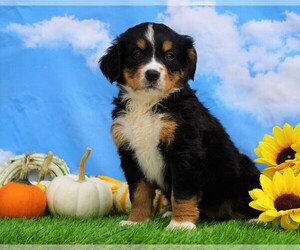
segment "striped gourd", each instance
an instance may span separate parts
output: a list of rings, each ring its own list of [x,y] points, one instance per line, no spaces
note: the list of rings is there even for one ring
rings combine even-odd
[[[129,214],[131,210],[131,203],[129,197],[129,190],[127,182],[123,182],[110,177],[104,176],[99,176],[97,177],[105,181],[109,184],[110,184],[113,195],[113,202],[114,212],[120,214]],[[154,191],[156,192],[155,197],[153,201],[153,213],[158,215],[162,215],[166,212],[170,210],[170,205],[168,201],[164,195],[158,190]]]

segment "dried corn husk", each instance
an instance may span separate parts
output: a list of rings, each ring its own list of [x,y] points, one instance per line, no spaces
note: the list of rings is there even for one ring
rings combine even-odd
[[[5,163],[0,167],[0,186],[5,184],[19,177],[22,165],[24,161],[25,153],[11,158]],[[54,155],[49,165],[49,169],[48,171],[52,179],[58,176],[66,175],[71,173],[65,161],[55,156]],[[32,153],[30,157],[30,161],[28,165],[29,172],[36,170],[39,172],[47,155],[42,153]]]

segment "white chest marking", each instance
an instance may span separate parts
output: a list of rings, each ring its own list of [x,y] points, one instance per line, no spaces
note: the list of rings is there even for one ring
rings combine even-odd
[[[163,125],[161,118],[165,115],[161,114],[156,114],[152,112],[152,107],[161,100],[161,96],[150,95],[152,96],[149,100],[149,95],[144,95],[141,91],[138,95],[132,92],[127,95],[131,98],[128,102],[126,112],[115,119],[113,123],[121,125],[121,130],[119,131],[128,144],[129,148],[133,150],[142,172],[149,181],[155,181],[162,189],[164,186],[164,170],[165,164],[161,153],[158,147],[160,140],[160,133]]]

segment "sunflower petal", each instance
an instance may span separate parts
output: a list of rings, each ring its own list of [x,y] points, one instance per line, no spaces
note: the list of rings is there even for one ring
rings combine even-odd
[[[257,203],[256,201],[253,201],[249,203],[249,206],[253,208],[254,209],[255,209],[259,211],[265,211],[266,209],[265,208],[258,204]]]
[[[268,134],[266,134],[265,136],[264,134],[263,141],[266,142],[271,145],[275,148],[278,148],[279,145],[277,144],[273,136],[272,136]]]
[[[286,192],[288,193],[292,193],[294,191],[295,185],[295,178],[293,170],[290,168],[288,168],[284,171],[283,176],[283,180],[285,184],[286,188]]]
[[[285,136],[285,141],[290,145],[292,144],[294,140],[293,139],[293,135],[294,133],[293,128],[290,124],[286,123],[285,123],[283,127],[283,131]]]
[[[259,221],[265,222],[269,222],[274,220],[275,218],[275,217],[267,215],[267,214],[268,213],[264,212],[260,214],[258,218]]]
[[[300,135],[300,123],[298,123],[294,129],[293,134],[293,138],[295,142],[298,141],[299,141]]]
[[[250,196],[253,200],[257,200],[257,196],[255,195],[255,191],[254,193],[252,189],[251,191],[248,192]]]
[[[251,192],[253,197],[257,197],[254,199],[257,199],[261,196],[265,195],[262,189],[255,188],[257,189],[252,189],[254,190],[250,191]]]
[[[259,144],[259,148],[261,148],[261,151],[267,151],[274,155],[275,154],[279,153],[278,152],[278,147],[275,147],[275,145],[267,142],[260,142]]]
[[[293,212],[291,215],[290,213],[290,218],[294,221],[300,223],[300,213],[296,213],[294,214]]]
[[[273,177],[277,170],[276,171],[276,167],[269,167],[265,168],[262,172],[262,174],[266,176],[270,179],[272,180]]]
[[[265,210],[272,210],[276,209],[274,207],[274,203],[268,196],[264,195],[263,196],[259,196],[257,200],[256,199],[256,204],[261,207],[265,208]]]
[[[261,176],[260,174],[260,182],[263,190],[265,194],[273,200],[275,200],[275,196],[273,191],[272,182],[268,177],[262,174]]]
[[[293,209],[290,209],[286,210],[281,210],[277,212],[281,215],[279,216],[283,216],[288,215],[292,213]]]
[[[289,161],[288,159],[287,161],[280,164],[281,165],[276,166],[278,170],[284,170],[284,169],[292,167],[294,164],[294,163]]]
[[[266,215],[274,217],[279,217],[280,215],[280,213],[278,211],[274,210],[267,210],[266,213]]]
[[[299,153],[300,151],[300,144],[295,143],[291,145],[291,147],[294,151]]]
[[[299,226],[299,224],[290,219],[289,215],[285,215],[281,217],[281,219],[280,224],[282,228],[289,230],[296,230]]]
[[[299,196],[300,196],[300,174],[296,176],[295,181],[294,193]]]
[[[295,160],[294,158],[295,162],[294,160],[296,166],[297,163],[298,164],[300,165],[300,152],[298,152],[295,154]],[[300,151],[300,149],[298,150]]]
[[[270,152],[266,150],[262,150],[261,152],[262,156],[263,159],[269,163],[269,165],[276,165],[276,160],[277,154],[273,153]]]
[[[273,177],[273,189],[274,193],[276,196],[277,197],[285,193],[286,193],[286,187],[284,182],[283,177],[279,172],[276,172]]]
[[[286,142],[285,136],[283,131],[279,126],[275,126],[273,129],[274,138],[276,142],[280,147],[285,148],[289,145]]]
[[[270,161],[262,157],[260,158],[255,159],[256,164],[257,163],[260,163],[268,165],[276,165],[274,163],[270,163]],[[273,160],[272,162],[274,162]]]
[[[254,149],[254,153],[259,156],[261,156],[261,151],[260,147],[258,147]]]

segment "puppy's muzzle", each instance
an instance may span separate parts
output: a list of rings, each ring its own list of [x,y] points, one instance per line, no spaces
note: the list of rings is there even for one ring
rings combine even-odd
[[[145,73],[145,77],[148,82],[147,83],[147,87],[152,88],[153,88],[157,87],[159,78],[160,78],[160,72],[159,72],[156,70],[147,70]]]

